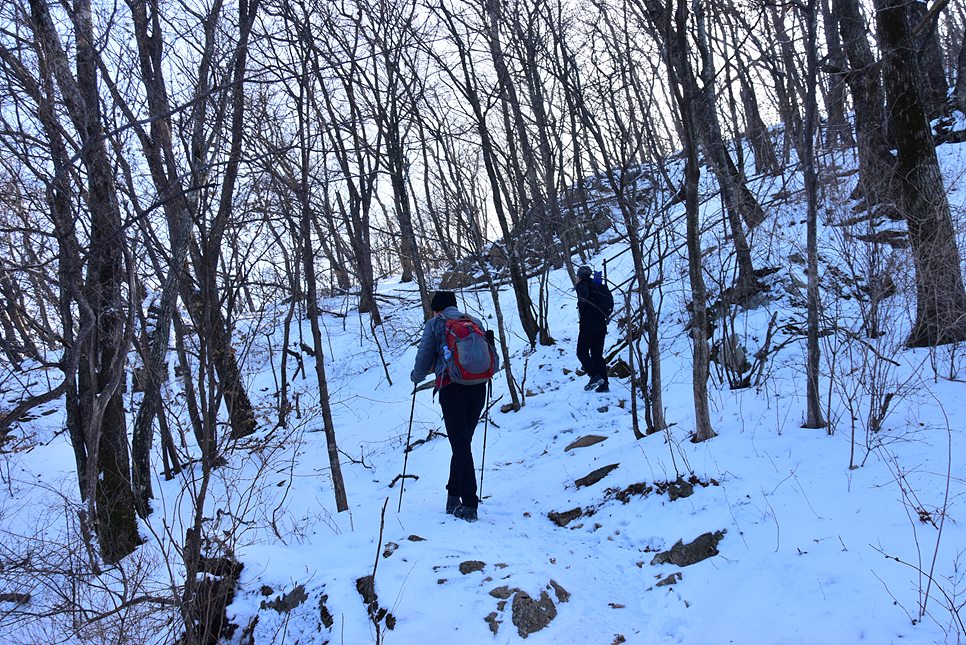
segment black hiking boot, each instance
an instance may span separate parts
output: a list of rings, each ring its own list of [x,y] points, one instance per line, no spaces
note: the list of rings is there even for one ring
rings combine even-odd
[[[600,393],[604,393],[609,392],[609,385],[607,381],[601,381],[596,388],[596,392]]]
[[[603,379],[598,376],[593,376],[589,382],[584,386],[584,391],[590,391],[595,389],[602,383]]]
[[[468,522],[474,522],[478,520],[477,507],[460,504],[455,510],[454,516],[460,519],[462,519]]]
[[[455,514],[456,510],[460,504],[460,497],[455,495],[447,495],[446,506],[446,514],[453,515]]]

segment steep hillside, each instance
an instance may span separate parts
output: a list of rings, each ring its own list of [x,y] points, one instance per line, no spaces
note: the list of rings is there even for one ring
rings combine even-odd
[[[262,415],[260,433],[235,443],[204,501],[214,553],[232,554],[244,565],[228,607],[233,643],[424,643],[433,638],[460,643],[746,643],[963,643],[964,549],[966,361],[962,347],[907,351],[902,345],[914,307],[910,260],[898,224],[859,217],[848,206],[852,159],[842,158],[838,175],[825,177],[821,254],[824,317],[822,397],[831,423],[828,431],[801,429],[804,412],[804,203],[799,176],[758,178],[754,190],[765,199],[770,218],[754,231],[752,249],[766,289],[743,306],[718,304],[714,336],[717,349],[711,400],[716,439],[693,444],[687,273],[679,222],[682,205],[655,191],[651,208],[662,224],[648,240],[653,259],[664,252],[663,272],[653,274],[659,304],[666,430],[636,440],[632,430],[629,376],[614,376],[609,393],[584,392],[574,351],[578,324],[573,288],[563,268],[548,274],[550,330],[557,344],[531,349],[515,325],[505,335],[526,403],[519,412],[500,411],[507,400],[504,375],[496,377],[487,418],[479,423],[474,444],[483,495],[479,521],[471,524],[443,514],[449,453],[437,404],[429,390],[413,395],[409,377],[422,320],[414,287],[389,280],[381,285],[385,323],[373,333],[367,320],[338,299],[325,302],[326,366],[350,509],[336,514],[311,356],[302,354],[293,381],[291,423],[273,429],[283,309],[251,320],[242,339],[247,376]],[[32,449],[4,454],[5,560],[63,552],[82,559],[72,513],[72,456],[54,404],[52,415],[35,420]],[[197,462],[169,481],[155,481],[155,511],[141,530],[147,542],[122,568],[104,573],[104,590],[77,584],[104,613],[105,638],[161,643],[177,629],[175,614],[131,612],[126,627],[108,621],[126,583],[146,597],[161,596],[184,575],[177,554],[192,516],[201,467]],[[712,185],[704,186],[706,275],[717,296],[731,284],[732,259]],[[616,222],[608,244],[589,262],[606,268],[621,308],[627,301],[631,261]],[[9,592],[32,593],[34,606],[56,606],[70,562],[52,559],[48,577],[27,582],[6,570]],[[70,616],[54,615],[6,622],[5,640],[42,643],[46,634],[70,634]],[[941,147],[952,200],[964,232],[963,147]],[[488,289],[468,287],[459,292],[460,306],[495,326]],[[611,325],[607,347],[619,350],[624,322]],[[513,311],[513,294],[500,290],[504,311]],[[867,328],[872,300],[876,307],[876,334]],[[728,377],[751,385],[731,390]],[[185,409],[171,412],[187,428]],[[88,626],[74,639],[94,639]]]

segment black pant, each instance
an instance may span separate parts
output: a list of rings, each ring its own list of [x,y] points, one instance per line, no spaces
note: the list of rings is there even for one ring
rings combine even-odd
[[[446,488],[450,495],[460,496],[463,505],[478,506],[477,488],[472,450],[472,438],[486,401],[486,384],[468,385],[451,383],[439,390],[439,399],[442,410],[445,427],[452,450],[449,478]]]
[[[598,320],[593,318],[587,319],[581,318],[579,325],[579,330],[577,342],[577,355],[583,369],[591,378],[598,377],[607,382],[607,367],[603,357],[603,349],[607,325],[603,319]]]

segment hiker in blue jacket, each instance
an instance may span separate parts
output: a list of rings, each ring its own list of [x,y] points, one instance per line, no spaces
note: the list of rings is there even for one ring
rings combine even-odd
[[[596,293],[605,288],[593,281],[591,266],[580,266],[577,271],[577,280],[575,287],[578,301],[579,325],[576,352],[582,368],[589,378],[589,382],[584,387],[585,391],[609,392],[607,363],[603,359],[603,350],[607,327],[607,321],[610,311],[604,311]]]
[[[448,350],[445,335],[447,321],[466,317],[481,329],[485,329],[479,320],[458,310],[455,293],[451,291],[436,291],[431,301],[431,308],[435,314],[425,323],[410,379],[417,385],[431,372],[435,373],[434,393],[438,392],[445,427],[452,451],[447,489],[446,513],[471,522],[478,519],[478,507],[477,488],[472,450],[472,441],[474,432],[486,402],[486,382],[467,385],[452,381],[447,373],[443,352]],[[500,369],[498,355],[495,349],[492,354],[496,369]],[[493,344],[492,332],[486,332],[488,343]]]

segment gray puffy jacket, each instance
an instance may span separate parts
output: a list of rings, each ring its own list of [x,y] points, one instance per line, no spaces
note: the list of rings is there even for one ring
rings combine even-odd
[[[411,379],[412,383],[419,383],[431,372],[436,374],[435,391],[444,385],[445,365],[442,354],[442,349],[445,344],[444,334],[446,321],[465,317],[469,319],[482,329],[486,329],[479,319],[462,313],[457,307],[450,306],[426,321],[418,347]],[[494,350],[495,364],[495,372],[500,369],[499,353]]]

